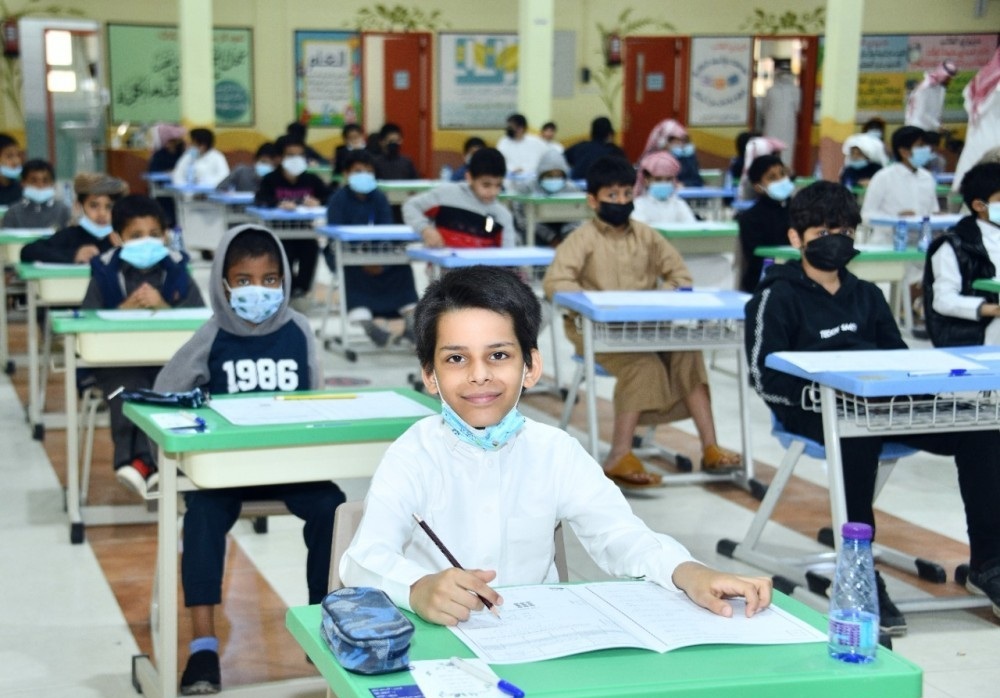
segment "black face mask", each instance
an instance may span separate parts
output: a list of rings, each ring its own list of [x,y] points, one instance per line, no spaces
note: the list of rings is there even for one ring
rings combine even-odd
[[[803,255],[810,265],[819,270],[828,271],[838,270],[846,266],[860,252],[854,248],[854,242],[852,238],[841,234],[829,234],[810,241],[803,249]]]
[[[630,216],[634,209],[634,204],[630,202],[623,204],[600,201],[597,213],[598,217],[610,225],[616,227],[621,226],[628,222]]]
[[[515,129],[512,127],[507,127],[505,130],[506,136],[511,139],[515,138],[516,133]]]
[[[398,142],[391,142],[386,145],[385,151],[388,157],[393,158],[398,157],[400,153],[401,147]]]

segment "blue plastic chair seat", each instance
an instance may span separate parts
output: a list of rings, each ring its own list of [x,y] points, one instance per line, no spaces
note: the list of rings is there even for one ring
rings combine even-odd
[[[607,377],[611,376],[600,364],[595,361],[595,375],[602,377]],[[578,364],[583,365],[584,361],[584,356],[574,354],[571,360]]]
[[[776,437],[781,445],[787,450],[793,441],[798,441],[805,444],[804,453],[814,459],[826,460],[825,447],[818,442],[788,431],[772,412],[772,435]],[[897,442],[884,442],[879,461],[896,460],[916,453],[920,450]]]

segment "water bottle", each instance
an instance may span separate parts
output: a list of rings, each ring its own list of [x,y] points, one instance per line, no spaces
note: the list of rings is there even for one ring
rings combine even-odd
[[[758,281],[763,280],[769,269],[774,263],[774,258],[764,258],[762,265],[760,276]]]
[[[894,231],[893,242],[893,249],[896,251],[902,251],[906,250],[908,242],[908,226],[905,220],[900,219],[896,222]]]
[[[172,232],[169,246],[171,250],[180,253],[184,252],[184,244],[182,230],[179,226],[174,228]]]
[[[449,165],[446,164],[441,167],[440,174],[440,180],[444,182],[450,182],[452,178],[453,170]]]
[[[723,188],[728,191],[733,188],[733,176],[731,171],[727,168],[724,174],[723,184]]]
[[[828,649],[830,656],[847,663],[868,663],[874,661],[878,643],[879,619],[877,592],[871,543],[874,529],[868,524],[847,522],[842,527],[843,544],[837,561],[834,583],[830,595],[829,632]]]
[[[929,216],[924,216],[921,223],[920,234],[917,246],[921,252],[927,252],[933,238],[931,224]]]

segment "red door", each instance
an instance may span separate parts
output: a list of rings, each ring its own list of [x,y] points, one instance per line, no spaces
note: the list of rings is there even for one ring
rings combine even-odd
[[[402,129],[404,140],[402,152],[412,159],[419,173],[425,177],[430,174],[431,152],[431,35],[427,33],[366,33],[362,35],[363,41],[372,36],[379,36],[383,47],[382,66],[382,81],[384,100],[384,121],[398,124]]]
[[[673,118],[686,126],[688,99],[690,52],[690,37],[626,37],[623,43],[624,74],[623,79],[623,122],[621,126],[623,148],[631,161],[637,161],[645,146],[646,139],[655,125],[664,119]]]

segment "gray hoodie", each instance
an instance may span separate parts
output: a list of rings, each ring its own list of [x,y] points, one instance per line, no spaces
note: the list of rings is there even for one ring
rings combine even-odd
[[[160,371],[153,389],[164,391],[185,391],[208,384],[213,378],[209,368],[210,361],[219,359],[213,353],[213,347],[217,350],[221,339],[227,340],[231,347],[233,338],[262,339],[279,332],[285,333],[288,339],[298,342],[300,332],[308,365],[309,386],[300,385],[301,389],[319,389],[323,386],[321,366],[312,330],[306,317],[289,307],[289,302],[292,274],[281,243],[271,230],[256,224],[244,224],[230,229],[224,236],[216,251],[211,271],[208,292],[214,314]],[[260,324],[253,325],[239,317],[231,307],[223,283],[224,277],[223,268],[228,248],[236,236],[249,229],[263,230],[273,237],[281,257],[283,300],[278,310]]]

